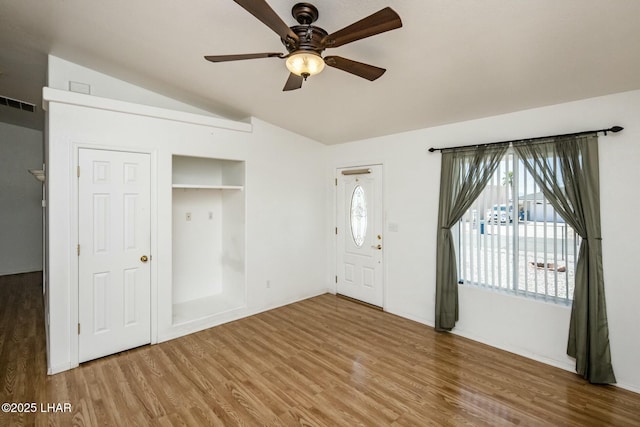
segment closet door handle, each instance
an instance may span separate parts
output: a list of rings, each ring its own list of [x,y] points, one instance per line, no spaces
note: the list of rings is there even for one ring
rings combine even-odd
[[[144,263],[146,263],[148,261],[148,257],[146,255],[142,255],[144,256],[141,256],[140,260]]]

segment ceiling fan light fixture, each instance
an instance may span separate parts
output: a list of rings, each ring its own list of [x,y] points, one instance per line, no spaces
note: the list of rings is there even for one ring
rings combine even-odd
[[[292,73],[305,78],[318,74],[324,69],[325,65],[324,61],[318,53],[310,51],[298,51],[291,54],[286,61],[286,68]]]

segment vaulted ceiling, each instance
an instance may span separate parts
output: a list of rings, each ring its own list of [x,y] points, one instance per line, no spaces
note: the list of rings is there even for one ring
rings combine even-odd
[[[282,92],[288,74],[283,59],[271,58],[213,64],[202,59],[204,55],[286,51],[277,35],[232,0],[0,0],[0,95],[41,105],[41,88],[45,85],[46,55],[51,54],[233,119],[256,117],[327,144],[350,141],[640,88],[640,0],[401,0],[315,0],[320,16],[315,24],[331,33],[389,5],[402,17],[404,27],[329,50],[325,54],[337,55],[388,69],[382,77],[372,82],[330,67],[305,82],[301,90]],[[0,120],[30,127],[42,127],[43,117],[0,106]],[[269,4],[289,26],[296,23],[290,12],[295,0],[267,0]]]

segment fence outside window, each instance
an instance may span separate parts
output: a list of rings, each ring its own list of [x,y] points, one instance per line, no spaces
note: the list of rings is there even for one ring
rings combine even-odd
[[[461,283],[562,303],[570,304],[573,297],[575,268],[581,238],[554,210],[514,152],[510,150],[504,157],[486,188],[461,219],[457,228],[458,275]]]

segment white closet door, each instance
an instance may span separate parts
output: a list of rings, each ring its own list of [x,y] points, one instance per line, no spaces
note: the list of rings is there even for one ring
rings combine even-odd
[[[150,343],[150,158],[147,154],[103,150],[79,149],[78,201],[79,205],[79,281],[78,285],[79,303],[78,311],[79,325],[79,361],[83,362],[142,345]]]

